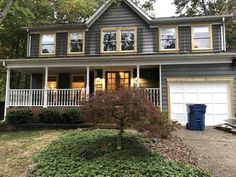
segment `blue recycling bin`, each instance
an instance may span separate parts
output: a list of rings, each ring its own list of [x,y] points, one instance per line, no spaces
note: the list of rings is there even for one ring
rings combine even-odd
[[[205,129],[205,118],[206,108],[207,106],[203,104],[188,104],[187,106],[188,114],[188,118],[187,129],[195,131],[204,131]]]

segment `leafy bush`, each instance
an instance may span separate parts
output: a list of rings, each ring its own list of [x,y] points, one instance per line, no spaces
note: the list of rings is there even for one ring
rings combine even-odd
[[[178,177],[210,177],[210,175],[203,171],[195,167],[167,160],[157,154],[153,154],[144,147],[143,140],[139,137],[133,134],[124,133],[124,150],[120,151],[116,151],[116,136],[119,131],[111,130],[94,130],[92,131],[86,131],[70,133],[62,138],[53,142],[48,148],[34,157],[34,159],[37,165],[35,169],[35,176],[65,176],[69,177],[82,176],[86,176],[90,177],[95,176],[106,177],[104,176],[121,177],[171,177],[169,176]]]
[[[28,123],[32,121],[33,117],[32,111],[29,109],[19,109],[15,110],[12,110],[8,111],[6,117],[6,121],[7,123],[16,125],[19,124],[24,124]]]
[[[171,123],[166,115],[161,113],[159,109],[142,94],[139,89],[126,89],[110,92],[102,92],[97,94],[90,98],[86,106],[83,110],[83,114],[87,117],[91,119],[90,122],[97,123],[116,123],[120,130],[117,136],[117,149],[122,149],[122,135],[126,128],[133,128],[143,133],[147,136],[157,138],[166,138],[169,136],[171,129]]]
[[[43,110],[41,111],[43,112],[39,113],[39,121],[42,123],[47,123],[45,124],[50,123],[48,124],[55,123],[61,123],[62,119],[62,117],[60,113],[56,110],[50,109],[47,109]]]
[[[75,109],[69,109],[65,110],[62,114],[62,123],[74,124],[81,123],[80,114],[79,110]]]

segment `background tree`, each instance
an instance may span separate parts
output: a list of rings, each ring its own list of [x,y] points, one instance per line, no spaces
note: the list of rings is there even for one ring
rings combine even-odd
[[[22,27],[39,25],[50,24],[58,24],[73,23],[82,22],[86,20],[95,10],[103,4],[106,0],[0,0],[0,13],[4,12],[4,18],[1,18],[0,29],[0,59],[13,58],[22,58],[26,57],[26,36],[25,32],[20,29]],[[17,88],[24,88],[28,86],[24,83],[28,83],[29,77],[25,76],[20,73],[12,73],[13,80],[12,87]],[[135,0],[134,2],[151,14],[153,9],[153,5],[156,0]],[[2,84],[0,87],[0,93],[4,93],[3,89],[5,84],[5,73],[1,66],[0,71],[0,83]],[[0,101],[3,101],[5,98],[0,95]],[[119,0],[113,0],[116,1],[121,1]]]
[[[230,48],[236,48],[236,1],[234,0],[174,0],[174,4],[176,7],[176,13],[181,16],[189,16],[216,15],[224,15],[233,14],[234,16],[231,20],[227,22],[226,26],[227,42],[227,47]]]

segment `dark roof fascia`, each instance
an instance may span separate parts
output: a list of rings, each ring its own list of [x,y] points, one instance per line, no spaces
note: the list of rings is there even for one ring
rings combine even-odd
[[[156,18],[150,21],[152,26],[158,25],[169,24],[184,24],[193,23],[210,22],[222,22],[223,19],[227,20],[233,17],[233,15],[217,15],[215,16],[204,16],[186,17],[170,17]]]
[[[77,29],[81,29],[86,30],[88,28],[86,24],[82,23],[77,23],[79,24],[57,24],[47,25],[43,25],[31,27],[22,27],[21,29],[26,31],[29,32],[37,32],[44,31],[59,30],[57,31],[64,30],[72,30],[76,28]]]

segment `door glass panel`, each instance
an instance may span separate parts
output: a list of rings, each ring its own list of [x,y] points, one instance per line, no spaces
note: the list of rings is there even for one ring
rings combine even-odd
[[[107,73],[107,90],[110,91],[116,90],[117,85],[116,84],[116,73]]]
[[[128,72],[107,72],[106,85],[106,89],[109,91],[117,90],[123,88],[129,88],[130,86],[130,73]]]
[[[130,84],[129,83],[130,78],[129,77],[129,73],[127,72],[120,72],[119,74],[120,78],[119,87],[122,88],[129,88]]]

